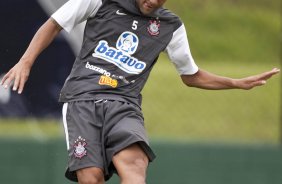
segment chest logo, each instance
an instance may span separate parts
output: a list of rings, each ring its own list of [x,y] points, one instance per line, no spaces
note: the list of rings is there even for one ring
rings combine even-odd
[[[135,53],[139,44],[139,40],[137,36],[133,33],[126,31],[121,34],[118,39],[116,43],[116,48],[112,47],[110,47],[107,41],[103,40],[99,41],[99,42],[92,55],[94,57],[102,59],[111,63],[115,65],[125,72],[132,74],[139,74],[145,69],[146,65],[146,63],[138,60],[137,58],[130,56]]]
[[[160,33],[160,21],[157,19],[153,20],[150,20],[149,23],[149,27],[148,25],[147,30],[151,36],[158,36]]]

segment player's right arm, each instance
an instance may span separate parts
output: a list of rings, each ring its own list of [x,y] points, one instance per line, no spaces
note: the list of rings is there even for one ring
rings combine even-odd
[[[93,17],[97,12],[99,8],[102,4],[102,0],[69,0],[59,9],[44,23],[36,33],[33,38],[29,46],[24,54],[17,64],[2,78],[1,84],[7,89],[13,82],[13,90],[18,92],[19,94],[22,93],[24,87],[29,75],[31,68],[39,54],[51,43],[59,32],[63,29],[68,32],[69,32],[78,24],[84,21],[89,17]]]
[[[52,18],[50,18],[41,26],[34,36],[27,49],[21,58],[15,66],[10,69],[2,79],[1,84],[2,85],[6,88],[8,88],[13,82],[13,89],[14,91],[18,91],[19,94],[22,93],[26,81],[27,81],[31,68],[39,54],[51,43],[56,36],[62,29]]]

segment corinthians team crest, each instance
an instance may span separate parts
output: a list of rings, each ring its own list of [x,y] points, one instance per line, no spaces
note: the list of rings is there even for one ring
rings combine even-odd
[[[75,150],[74,151],[74,155],[75,157],[80,159],[85,156],[87,155],[87,151],[86,148],[87,144],[85,140],[86,139],[83,139],[80,135],[77,140],[75,142],[74,146]]]
[[[160,32],[160,21],[157,19],[153,20],[150,20],[149,22],[150,24],[147,28],[148,31],[150,35],[154,36],[158,36]]]

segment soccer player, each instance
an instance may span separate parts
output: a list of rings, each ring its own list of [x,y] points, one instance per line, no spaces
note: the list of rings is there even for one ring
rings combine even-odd
[[[191,55],[184,25],[178,17],[162,6],[167,0],[70,0],[52,15],[42,26],[35,35],[25,53],[16,65],[3,77],[1,84],[7,89],[10,85],[14,91],[22,92],[29,75],[31,68],[37,57],[52,41],[57,34],[63,29],[69,33],[78,24],[87,20],[85,28],[83,43],[81,50],[74,63],[72,70],[61,91],[59,101],[64,103],[63,108],[63,116],[67,146],[69,156],[68,167],[66,173],[66,177],[73,181],[77,181],[82,184],[103,183],[110,178],[113,173],[117,172],[123,184],[144,184],[148,162],[152,161],[155,156],[149,146],[144,127],[143,117],[140,106],[142,98],[140,93],[149,75],[161,52],[166,52],[178,71],[184,83],[188,86],[206,89],[248,89],[265,84],[267,79],[280,71],[276,68],[264,73],[240,79],[229,78],[212,74],[197,67]]]

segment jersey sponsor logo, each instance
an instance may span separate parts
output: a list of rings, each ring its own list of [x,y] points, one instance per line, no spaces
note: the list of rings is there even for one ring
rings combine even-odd
[[[124,52],[130,55],[134,54],[136,52],[139,42],[138,36],[133,33],[129,32],[125,32],[120,35],[116,44],[116,48],[123,51]]]
[[[115,65],[125,72],[132,74],[139,74],[145,69],[146,65],[146,63],[138,60],[137,58],[130,56],[136,52],[139,42],[139,40],[137,36],[133,33],[129,32],[125,31],[127,32],[122,33],[119,37],[116,44],[116,48],[112,47],[109,46],[107,41],[103,40],[99,41],[98,46],[96,47],[92,56],[95,57],[105,60]]]
[[[100,77],[99,84],[101,85],[105,85],[113,87],[111,88],[116,88],[118,84],[118,81],[117,80],[107,76],[103,75]]]
[[[87,144],[85,140],[86,139],[83,139],[80,135],[76,141],[75,140],[74,149],[75,147],[74,152],[74,154],[75,158],[79,158],[80,159],[87,155],[87,150],[86,148]]]
[[[111,75],[111,73],[104,69],[98,67],[94,65],[89,64],[89,62],[87,62],[85,66],[85,68],[95,71],[106,76],[110,77]]]
[[[150,35],[154,36],[158,36],[160,33],[160,28],[159,30],[160,26],[160,21],[157,19],[153,20],[150,20],[149,22],[149,26],[147,27],[147,31],[148,31]]]
[[[128,14],[121,12],[120,11],[120,10],[117,10],[116,13],[118,15],[122,15],[123,16]]]

